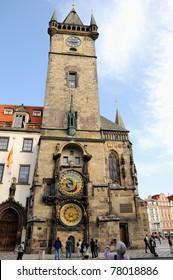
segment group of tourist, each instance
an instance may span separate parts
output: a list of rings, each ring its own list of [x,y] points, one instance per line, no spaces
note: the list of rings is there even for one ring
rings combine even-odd
[[[148,248],[151,253],[152,254],[156,257],[158,257],[158,255],[155,248],[156,248],[156,242],[154,236],[151,235],[149,238],[147,233],[145,237],[144,236],[145,249],[145,253],[149,253],[147,251]]]
[[[99,247],[98,246],[98,242],[96,238],[95,242],[93,238],[92,237],[90,243],[88,243],[84,240],[82,241],[79,239],[76,244],[77,252],[78,257],[80,257],[83,259],[88,259],[89,257],[89,252],[91,251],[92,258],[97,258],[98,256],[98,251]],[[61,256],[62,247],[62,243],[59,237],[58,237],[54,244],[55,250],[55,259],[58,260],[56,259],[60,260]],[[74,245],[72,240],[69,236],[68,238],[65,245],[66,258],[71,258],[73,250],[73,247]]]
[[[127,260],[131,259],[129,257],[126,253],[126,245],[121,241],[117,241],[116,239],[112,239],[109,244],[105,247],[104,251],[104,255],[106,259],[111,260]],[[98,256],[99,248],[98,244],[98,240],[96,239],[91,238],[90,243],[88,243],[84,240],[82,241],[79,239],[76,244],[77,251],[77,255],[83,259],[89,259],[90,252],[92,258],[97,258]],[[156,251],[156,243],[155,239],[151,234],[150,238],[147,233],[144,238],[145,248],[145,252],[146,254],[148,249],[155,257],[159,257]],[[73,250],[74,245],[72,240],[69,236],[65,244],[65,248],[66,258],[71,258]],[[61,258],[62,243],[59,237],[58,237],[54,244],[55,252],[55,260],[60,260]],[[17,260],[22,260],[23,255],[24,251],[24,242],[22,242],[18,247],[18,251]],[[168,236],[168,242],[170,249],[170,253],[173,253],[173,244],[171,236]]]
[[[129,256],[125,254],[126,252],[126,245],[121,241],[117,241],[116,239],[112,239],[110,243],[105,247],[104,254],[105,258],[110,260],[112,259],[123,260],[128,260]],[[80,257],[83,259],[89,259],[89,255],[91,252],[91,257],[93,258],[97,258],[98,256],[99,247],[98,244],[98,240],[96,239],[91,238],[90,243],[85,242],[84,240],[82,241],[79,239],[76,244],[78,257]],[[54,245],[55,249],[55,259],[60,259],[61,253],[62,244],[59,238],[58,237]],[[66,258],[71,258],[73,242],[72,241],[69,236],[66,242],[66,247],[65,245],[66,253]],[[114,246],[114,252],[112,252],[112,246]]]
[[[58,237],[54,244],[55,252],[55,260],[59,259],[58,260],[62,259],[61,258],[62,244],[62,243],[59,237]],[[73,243],[72,241],[69,236],[68,239],[67,238],[65,246],[66,254],[66,258],[71,258],[72,255]]]
[[[156,251],[156,237],[155,237],[152,235],[149,237],[147,233],[145,237],[144,236],[145,249],[145,253],[147,253],[147,249],[149,249],[149,250],[154,256],[158,257],[158,255]],[[168,236],[168,242],[170,249],[170,253],[173,253],[173,244],[171,236]],[[160,235],[158,239],[158,240],[161,245]]]

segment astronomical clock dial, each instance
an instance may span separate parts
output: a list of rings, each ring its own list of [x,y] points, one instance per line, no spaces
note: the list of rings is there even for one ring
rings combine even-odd
[[[59,191],[64,194],[73,195],[74,195],[80,192],[83,187],[83,180],[82,176],[78,173],[74,171],[66,171],[60,178],[60,180]]]
[[[75,226],[79,224],[82,219],[82,210],[80,206],[74,203],[66,203],[60,210],[60,219],[63,224],[67,226]]]

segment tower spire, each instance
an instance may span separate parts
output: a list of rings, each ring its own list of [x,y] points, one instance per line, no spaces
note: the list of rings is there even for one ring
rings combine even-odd
[[[115,123],[119,125],[120,127],[125,128],[125,126],[121,116],[118,109],[118,103],[116,99],[116,114]]]
[[[51,20],[52,21],[57,21],[57,17],[56,10],[54,10]]]
[[[95,19],[93,15],[93,12],[91,15],[90,25],[93,26],[91,25],[97,26]]]

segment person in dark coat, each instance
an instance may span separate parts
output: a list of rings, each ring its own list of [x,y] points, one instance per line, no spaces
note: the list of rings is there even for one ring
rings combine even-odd
[[[149,249],[151,253],[153,253],[151,249],[151,248],[148,235],[146,234],[145,238],[144,236],[145,249],[145,253],[147,253],[147,249]]]
[[[72,253],[72,249],[73,243],[70,237],[69,236],[66,242],[66,258],[71,258]]]
[[[54,244],[55,250],[55,260],[58,260],[56,259],[60,260],[61,256],[61,252],[62,244],[59,237],[58,237]]]
[[[155,240],[152,236],[151,236],[149,240],[150,245],[152,253],[153,253],[155,257],[158,257],[158,255],[155,250],[156,245]]]
[[[92,257],[93,258],[97,257],[96,256],[95,247],[95,243],[93,239],[94,238],[91,238],[90,245]]]

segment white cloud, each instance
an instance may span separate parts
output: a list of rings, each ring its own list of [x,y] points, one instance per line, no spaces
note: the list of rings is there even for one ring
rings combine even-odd
[[[158,147],[161,148],[161,152],[166,155],[169,153],[173,155],[173,148],[171,136],[171,129],[173,121],[172,99],[173,89],[173,80],[172,76],[173,66],[173,27],[173,4],[169,1],[165,1],[161,8],[162,12],[158,14],[158,24],[155,30],[155,40],[152,42],[154,43],[151,47],[151,60],[149,68],[146,69],[147,73],[146,88],[147,99],[146,108],[143,120],[144,124],[142,136],[147,135],[147,138],[140,139],[143,149],[150,149],[154,147]]]
[[[102,67],[102,75],[109,75],[117,79],[125,80],[133,75],[133,68],[135,61],[136,57],[143,51],[144,43],[148,36],[147,31],[147,6],[144,1],[134,0],[129,1],[127,0],[123,0],[121,1],[114,1],[114,5],[111,10],[109,16],[103,20],[100,24],[100,30],[101,36],[100,41],[98,47],[99,55],[102,59],[102,63],[108,65],[106,68],[106,73],[104,67]]]

